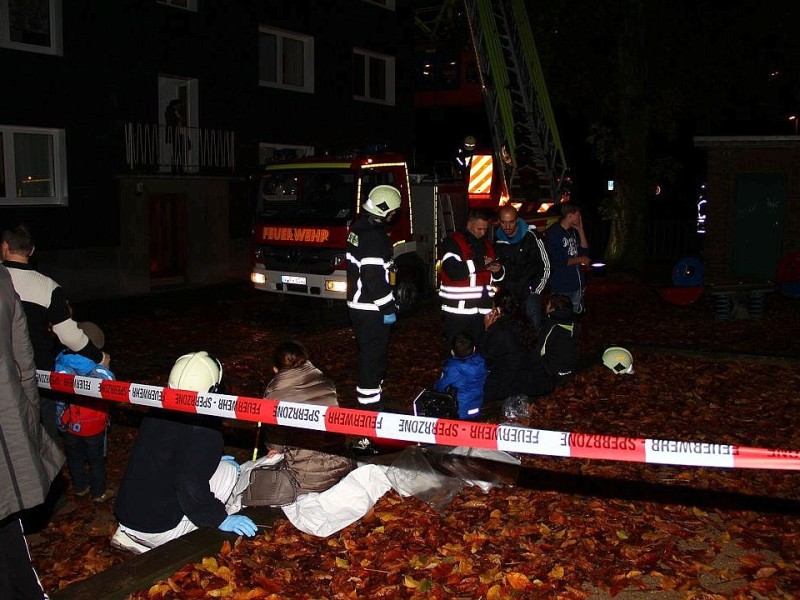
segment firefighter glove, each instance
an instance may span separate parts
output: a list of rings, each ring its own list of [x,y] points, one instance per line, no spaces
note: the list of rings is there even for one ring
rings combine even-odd
[[[397,318],[395,313],[390,313],[392,314],[387,314],[383,316],[383,323],[386,325],[391,325],[395,323]]]

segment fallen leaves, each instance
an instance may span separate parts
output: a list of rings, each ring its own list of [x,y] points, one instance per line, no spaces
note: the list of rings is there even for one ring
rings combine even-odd
[[[770,509],[770,500],[798,501],[800,473],[678,467],[530,456],[523,459],[530,478],[519,486],[483,493],[474,488],[464,489],[441,514],[418,500],[387,493],[367,518],[324,540],[301,534],[285,521],[236,546],[226,543],[216,555],[189,566],[135,595],[134,599],[232,598],[236,600],[314,598],[607,598],[619,593],[672,592],[683,599],[732,597],[791,598],[800,588],[800,511]],[[770,297],[763,320],[714,323],[712,308],[701,301],[690,307],[667,306],[645,287],[589,288],[582,343],[583,357],[597,356],[607,345],[636,343],[664,349],[634,352],[635,376],[615,376],[596,361],[565,386],[534,404],[530,425],[545,429],[800,449],[800,409],[796,401],[800,380],[796,363],[717,360],[713,354],[688,356],[668,350],[692,345],[716,351],[800,355],[797,305]],[[202,306],[154,316],[153,331],[131,316],[109,324],[120,378],[162,384],[165,367],[175,356],[213,339],[224,362],[230,390],[245,395],[258,395],[269,375],[268,351],[281,336],[296,335],[305,341],[315,362],[336,380],[343,404],[353,403],[355,344],[347,328],[301,329],[302,312],[244,294],[210,312]],[[109,507],[84,502],[61,514],[31,547],[49,590],[79,580],[129,558],[107,545],[114,526]],[[438,310],[433,302],[426,313],[401,321],[393,331],[386,395],[400,405],[436,378],[447,351],[441,338]],[[134,431],[114,427],[110,446],[109,481],[119,482]],[[743,504],[740,494],[749,494],[756,499]]]

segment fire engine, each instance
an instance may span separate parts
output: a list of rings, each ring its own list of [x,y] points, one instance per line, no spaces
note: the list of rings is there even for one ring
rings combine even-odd
[[[464,224],[469,208],[495,209],[510,202],[529,223],[541,228],[554,219],[546,210],[565,199],[566,165],[523,0],[463,0],[465,17],[492,136],[491,150],[476,149],[474,138],[465,145],[461,177],[446,181],[410,176],[404,157],[390,153],[338,158],[304,158],[272,163],[265,167],[256,193],[251,280],[257,290],[337,300],[346,298],[346,241],[349,225],[355,220],[371,188],[386,183],[400,189],[402,200],[400,216],[391,229],[396,267],[395,296],[401,308],[413,304],[421,293],[436,286],[437,245],[448,233]],[[436,60],[429,53],[420,64],[426,74],[438,64],[450,69],[451,60]],[[415,19],[427,31],[437,31],[438,23],[425,20],[425,10],[417,12]],[[474,88],[474,79],[466,68],[457,72]],[[448,11],[441,9],[431,12],[440,20]],[[453,5],[453,0],[445,0],[445,7]]]
[[[251,280],[257,290],[342,301],[346,296],[346,241],[350,224],[356,219],[369,192],[374,186],[386,184],[395,186],[401,192],[402,204],[399,215],[390,232],[396,263],[396,298],[401,307],[412,305],[423,291],[433,285],[436,245],[456,224],[456,214],[465,215],[466,191],[464,185],[411,182],[406,162],[401,155],[387,153],[343,158],[304,158],[277,162],[266,166],[258,186],[253,233],[253,252]]]

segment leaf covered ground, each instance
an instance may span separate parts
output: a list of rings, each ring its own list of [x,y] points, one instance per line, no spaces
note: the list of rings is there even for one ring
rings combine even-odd
[[[302,534],[283,519],[251,540],[242,540],[136,594],[134,598],[609,598],[792,598],[800,595],[800,474],[795,472],[679,467],[527,456],[517,486],[484,492],[468,487],[440,512],[416,499],[387,494],[366,518],[325,540]],[[770,293],[763,318],[716,322],[709,295],[687,308],[665,304],[652,287],[626,277],[608,275],[591,281],[583,327],[584,368],[571,383],[535,403],[528,425],[543,429],[677,440],[701,441],[800,450],[800,304]],[[181,353],[205,348],[222,358],[230,393],[259,396],[269,375],[271,349],[285,337],[296,337],[308,345],[313,361],[336,381],[344,406],[354,406],[355,341],[340,311],[302,302],[281,302],[238,286],[167,297],[77,306],[78,318],[96,320],[104,327],[118,378],[161,385],[172,361]],[[114,527],[111,507],[67,494],[68,501],[45,530],[31,537],[32,556],[48,590],[62,587],[130,558],[107,543]],[[428,301],[417,314],[400,320],[393,333],[386,393],[396,410],[408,410],[413,395],[436,378],[446,351],[435,301]],[[118,485],[135,432],[131,411],[116,410],[108,466],[110,486]],[[599,362],[602,349],[620,344],[633,350],[636,374],[616,377]],[[243,446],[252,441],[251,431],[229,428],[231,442]],[[249,451],[231,448],[244,459]]]

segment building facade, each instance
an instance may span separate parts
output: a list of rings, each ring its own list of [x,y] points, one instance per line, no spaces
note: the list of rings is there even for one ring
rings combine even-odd
[[[387,148],[410,155],[413,142],[413,16],[406,0],[262,1],[252,0],[117,0],[111,3],[86,0],[0,0],[0,60],[5,81],[0,99],[0,229],[24,221],[36,237],[38,268],[59,280],[73,299],[145,293],[164,285],[198,285],[246,278],[249,268],[252,181],[264,161],[285,155]]]

